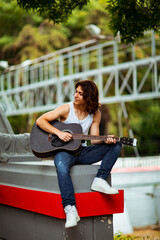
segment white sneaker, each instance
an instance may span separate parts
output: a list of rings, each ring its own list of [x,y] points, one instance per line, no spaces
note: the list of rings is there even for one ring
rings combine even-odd
[[[107,194],[117,194],[119,193],[117,189],[112,188],[105,180],[97,177],[95,177],[91,186],[91,190],[101,192]]]
[[[74,206],[68,205],[64,208],[64,210],[66,214],[66,219],[65,228],[73,227],[77,225],[77,223],[80,219],[80,218],[77,211],[76,207],[73,205]]]

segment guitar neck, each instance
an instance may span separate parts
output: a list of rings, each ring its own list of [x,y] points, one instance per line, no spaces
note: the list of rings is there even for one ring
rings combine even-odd
[[[106,141],[109,136],[101,136],[91,135],[77,134],[72,134],[73,139],[88,140],[95,140]],[[113,138],[117,140],[115,141],[120,141],[120,137],[115,137]]]

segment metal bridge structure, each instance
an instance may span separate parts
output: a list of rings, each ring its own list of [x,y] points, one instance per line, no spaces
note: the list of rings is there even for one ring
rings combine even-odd
[[[125,45],[116,41],[102,41],[94,39],[69,47],[57,51],[33,60],[28,60],[18,65],[8,67],[0,74],[0,105],[7,116],[11,116],[25,114],[30,114],[36,112],[43,112],[54,109],[64,103],[73,100],[74,87],[76,81],[84,79],[89,79],[94,81],[97,85],[99,89],[100,100],[101,104],[122,103],[123,112],[125,113],[125,102],[132,101],[156,98],[160,98],[160,38],[152,31],[145,33],[145,37],[134,45]]]

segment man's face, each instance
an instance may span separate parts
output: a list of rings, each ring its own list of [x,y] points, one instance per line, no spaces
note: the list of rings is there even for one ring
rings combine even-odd
[[[78,104],[85,104],[86,102],[83,97],[83,91],[81,87],[82,86],[78,86],[75,91],[74,98],[75,96],[75,103]]]

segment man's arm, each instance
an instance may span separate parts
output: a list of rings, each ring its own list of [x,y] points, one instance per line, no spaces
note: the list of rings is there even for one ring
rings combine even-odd
[[[50,133],[53,134],[57,135],[60,139],[67,142],[68,141],[72,138],[72,136],[71,134],[67,132],[63,132],[58,129],[54,127],[50,124],[51,121],[56,120],[60,118],[60,120],[65,120],[67,117],[69,113],[69,105],[67,104],[65,104],[52,111],[46,113],[41,116],[37,119],[36,124],[38,126],[45,131]]]
[[[93,117],[93,122],[90,129],[90,134],[93,135],[99,136],[99,127],[101,119],[101,112],[98,110]],[[114,139],[114,135],[108,135],[108,137],[106,141],[104,142],[108,144],[116,143],[116,140]],[[103,142],[99,140],[98,140],[92,140],[91,143],[94,144],[99,144]]]

